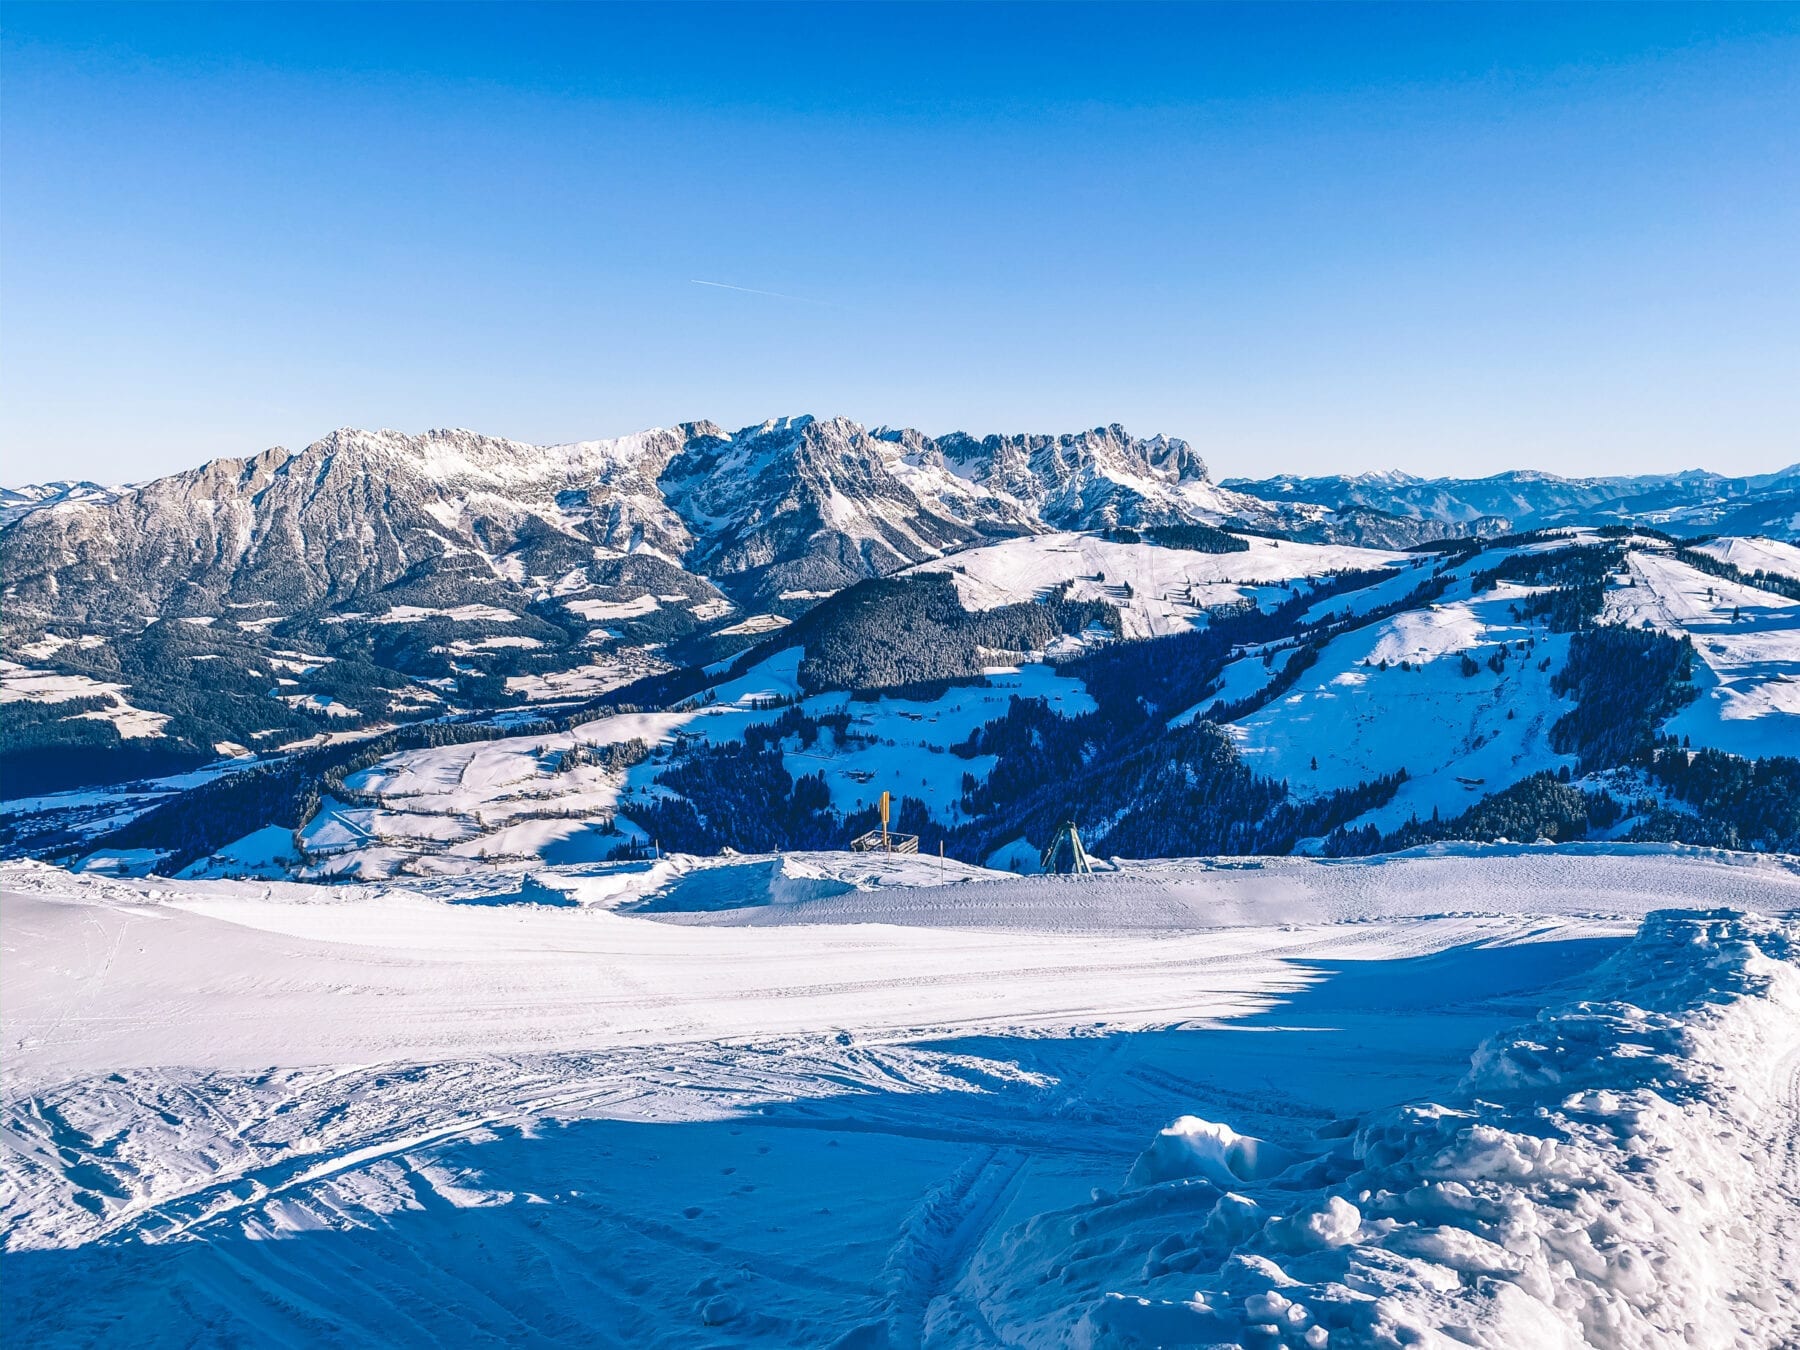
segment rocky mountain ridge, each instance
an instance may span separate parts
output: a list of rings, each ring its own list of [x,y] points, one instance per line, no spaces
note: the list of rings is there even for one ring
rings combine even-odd
[[[1272,503],[1213,485],[1198,454],[1180,439],[1133,437],[1117,425],[1061,436],[928,436],[913,430],[867,429],[845,418],[770,420],[734,433],[703,421],[611,439],[542,447],[457,429],[411,435],[342,429],[297,452],[277,448],[118,489],[63,485],[10,492],[0,545],[9,608],[45,619],[130,626],[158,616],[206,617],[257,604],[287,613],[411,603],[524,603],[612,582],[618,561],[642,553],[716,584],[743,604],[779,608],[989,539],[1041,532],[1194,522],[1235,524],[1307,537],[1394,544],[1441,532],[1435,523],[1335,512],[1304,503]]]

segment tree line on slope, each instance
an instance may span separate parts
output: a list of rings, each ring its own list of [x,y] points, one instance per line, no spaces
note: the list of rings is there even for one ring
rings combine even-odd
[[[1679,842],[1715,847],[1761,851],[1800,852],[1800,759],[1778,756],[1751,760],[1713,749],[1693,750],[1665,741],[1640,762],[1648,780],[1693,811],[1653,807],[1631,833],[1630,838]]]
[[[1677,639],[1659,631],[1606,625],[1583,629],[1571,638],[1567,662],[1551,681],[1554,693],[1574,696],[1577,705],[1554,723],[1550,736],[1553,750],[1577,755],[1578,770],[1583,774],[1619,765],[1641,756],[1655,739],[1657,727],[1698,693],[1692,680],[1694,653],[1690,637]]]
[[[1606,579],[1623,564],[1623,545],[1609,544],[1600,546],[1574,545],[1544,552],[1514,554],[1471,576],[1471,591],[1478,594],[1495,587],[1500,581],[1551,588],[1524,598],[1514,607],[1522,619],[1545,616],[1550,632],[1572,632],[1590,625],[1603,609]]]
[[[1247,604],[1216,613],[1206,628],[1142,642],[1104,644],[1062,666],[1085,682],[1101,708],[1079,719],[1059,718],[1041,703],[1016,704],[977,735],[989,747],[964,752],[999,755],[993,778],[963,804],[982,819],[943,832],[950,852],[977,862],[1022,830],[1046,837],[1070,807],[1065,795],[1032,792],[1046,782],[1077,783],[1083,800],[1117,803],[1116,815],[1137,800],[1140,822],[1112,832],[1121,848],[1236,851],[1281,849],[1364,808],[1354,802],[1393,791],[1398,780],[1344,793],[1337,802],[1291,804],[1286,787],[1248,772],[1226,738],[1193,728],[1158,731],[1159,722],[1216,688],[1222,667],[1247,645],[1289,637],[1314,605],[1392,576],[1384,568],[1333,575],[1295,592],[1272,612]],[[934,694],[952,680],[976,677],[995,650],[1040,650],[1061,635],[1083,632],[1096,623],[1117,633],[1117,613],[1108,604],[1068,601],[1065,586],[1039,601],[971,612],[963,609],[950,575],[932,573],[863,582],[829,599],[734,663],[728,680],[790,645],[805,646],[799,677],[804,688]],[[787,775],[778,745],[788,736],[804,746],[819,721],[791,709],[774,723],[750,730],[743,745],[695,745],[656,781],[672,794],[623,804],[623,813],[666,847],[694,850],[828,847],[873,822],[872,810],[841,816],[830,810],[822,787]],[[686,700],[704,692],[701,676],[679,671],[639,682],[608,697],[645,703]],[[923,802],[903,797],[900,818],[920,834],[933,830]],[[1024,743],[1002,747],[1009,730],[1026,724]],[[1198,790],[1183,801],[1178,781]],[[1182,767],[1165,774],[1162,758]]]
[[[1294,638],[1307,611],[1326,600],[1367,587],[1394,575],[1389,568],[1344,571],[1328,575],[1306,590],[1297,587],[1287,599],[1268,611],[1251,602],[1212,611],[1205,627],[1132,642],[1106,644],[1060,664],[1063,671],[1080,679],[1099,705],[1103,724],[1126,727],[1146,717],[1172,716],[1203,701],[1216,690],[1225,666],[1247,649]]]
[[[158,777],[183,772],[217,756],[185,739],[165,736],[124,738],[110,719],[88,715],[115,707],[111,697],[80,696],[52,703],[17,702],[8,704],[0,723],[0,783],[7,798],[27,798],[100,783]]]
[[[1638,817],[1625,838],[1766,851],[1800,850],[1800,761],[1789,757],[1749,759],[1713,749],[1693,750],[1657,729],[1694,696],[1692,641],[1649,630],[1597,625],[1573,635],[1568,662],[1552,684],[1558,693],[1574,697],[1576,704],[1551,727],[1552,748],[1577,757],[1577,772],[1585,775],[1622,768],[1669,799],[1648,795],[1623,805],[1611,793],[1571,787],[1569,768],[1538,774],[1490,795],[1454,818],[1411,819],[1385,835],[1372,826],[1337,830],[1326,840],[1325,851],[1333,856],[1386,852],[1439,840],[1575,840],[1612,828],[1628,815]]]
[[[1680,547],[1673,550],[1673,555],[1676,559],[1712,576],[1800,601],[1800,579],[1764,569],[1747,572],[1733,564],[1689,547]]]
[[[1327,836],[1322,850],[1328,856],[1355,856],[1394,851],[1445,840],[1534,842],[1542,838],[1562,843],[1585,838],[1592,832],[1610,827],[1621,819],[1625,809],[1606,791],[1585,791],[1570,785],[1567,767],[1556,773],[1541,771],[1497,792],[1491,793],[1455,817],[1443,820],[1435,809],[1429,820],[1411,819],[1385,836],[1373,825],[1352,829],[1340,827]]]
[[[1116,637],[1121,628],[1117,609],[1102,602],[1069,600],[1067,583],[1042,599],[971,611],[962,606],[953,577],[940,572],[864,581],[822,603],[790,626],[788,640],[806,648],[797,673],[801,687],[810,693],[841,689],[862,693],[926,688],[979,676],[994,652],[1040,652],[1060,637],[1079,634],[1096,625]]]
[[[621,801],[619,811],[664,849],[703,854],[729,847],[752,852],[839,847],[855,831],[847,818],[834,810],[822,772],[793,777],[785,766],[784,751],[790,741],[801,751],[812,748],[827,731],[842,745],[850,738],[850,714],[840,711],[815,716],[791,705],[772,721],[748,724],[738,742],[695,741],[652,781],[667,791]],[[637,846],[627,843],[618,850],[620,856],[633,856]]]
[[[1292,797],[1287,784],[1251,771],[1222,726],[1197,720],[1171,728],[1154,723],[1143,735],[1103,743],[1087,738],[1096,727],[1085,718],[1061,718],[1045,701],[1013,698],[1006,713],[954,749],[960,754],[995,754],[998,760],[986,781],[966,779],[964,808],[973,818],[947,834],[950,853],[977,862],[1019,836],[1042,848],[1063,820],[1074,819],[1094,853],[1138,857],[1290,852],[1301,839],[1317,836],[1391,798],[1404,778],[1404,772],[1302,802]]]
[[[979,678],[992,652],[1038,652],[1062,637],[1080,634],[1095,626],[1116,637],[1121,627],[1116,607],[1101,601],[1071,601],[1065,584],[1041,599],[972,612],[962,607],[951,575],[933,572],[862,580],[820,602],[793,622],[734,658],[723,674],[696,665],[641,678],[583,705],[590,713],[627,706],[657,708],[677,706],[741,675],[786,649],[804,648],[797,679],[807,693],[840,690],[866,695],[882,693],[932,697],[953,683]]]
[[[169,718],[155,737],[121,738],[110,722],[77,716],[86,706],[46,705],[38,716],[14,718],[11,707],[0,732],[0,769],[8,796],[21,796],[182,772],[218,759],[217,744],[226,740],[257,750],[311,737],[323,730],[345,731],[385,719],[410,720],[442,712],[440,699],[398,671],[369,660],[354,643],[335,657],[299,660],[283,639],[246,633],[229,623],[203,625],[170,618],[135,633],[115,634],[99,645],[63,647],[45,665],[58,672],[122,685],[131,705]],[[289,705],[285,698],[314,696],[337,704],[335,714]]]
[[[1157,547],[1212,554],[1248,552],[1249,541],[1239,535],[1202,523],[1171,523],[1137,528],[1117,526],[1104,530],[1104,537],[1113,542],[1128,543],[1147,542]]]

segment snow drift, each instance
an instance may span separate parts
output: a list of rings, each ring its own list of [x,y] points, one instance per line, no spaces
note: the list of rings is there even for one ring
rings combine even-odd
[[[1795,1097],[1800,1048],[1800,922],[1715,910],[1657,912],[1603,972],[1594,999],[1558,1008],[1482,1044],[1450,1102],[1417,1102],[1339,1122],[1305,1145],[1279,1146],[1241,1136],[1227,1126],[1186,1116],[1160,1134],[1133,1170],[1124,1192],[1031,1219],[981,1254],[966,1277],[960,1309],[974,1306],[1006,1342],[1100,1347],[1174,1344],[1546,1347],[1774,1346],[1800,1335],[1800,1178]],[[943,1322],[929,1330],[943,1345],[969,1340],[973,1328]]]

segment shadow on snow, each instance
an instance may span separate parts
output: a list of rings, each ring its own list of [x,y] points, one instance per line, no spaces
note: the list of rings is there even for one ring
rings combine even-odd
[[[1622,939],[1562,939],[1495,947],[1472,944],[1417,958],[1304,963],[1305,985],[1262,1011],[1226,1023],[1129,1033],[980,1036],[912,1042],[942,1056],[971,1091],[871,1090],[859,1079],[841,1094],[747,1105],[722,1093],[718,1118],[674,1123],[600,1119],[496,1129],[400,1151],[283,1192],[272,1168],[261,1197],[241,1181],[218,1198],[223,1212],[167,1242],[129,1238],[67,1251],[10,1252],[0,1267],[8,1339],[36,1346],[115,1345],[832,1344],[874,1346],[916,1343],[929,1300],[950,1287],[984,1236],[1121,1183],[1135,1156],[1170,1118],[1191,1111],[1250,1133],[1301,1144],[1333,1118],[1449,1088],[1480,1038],[1529,1017],[1615,950]],[[1054,1082],[995,1075],[980,1060],[1008,1063]],[[276,1239],[246,1233],[249,1220],[284,1229]],[[312,1153],[290,1167],[296,1177],[323,1159]]]

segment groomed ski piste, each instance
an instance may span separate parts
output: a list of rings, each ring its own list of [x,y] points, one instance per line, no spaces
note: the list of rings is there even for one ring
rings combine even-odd
[[[3,1324],[14,1345],[529,1345],[1778,1347],[1800,1334],[1800,861],[1651,845],[1444,846],[1371,860],[1192,860],[1127,864],[1089,878],[1012,876],[934,859],[817,854],[554,868],[359,886],[111,878],[22,863],[4,865]]]

